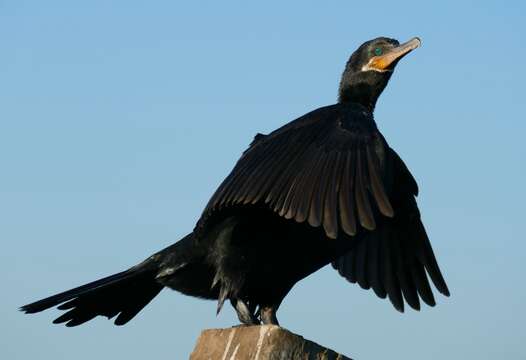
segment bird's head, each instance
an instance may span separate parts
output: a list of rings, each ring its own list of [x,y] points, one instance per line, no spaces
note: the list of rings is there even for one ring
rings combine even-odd
[[[397,40],[383,37],[380,37],[364,43],[352,54],[348,61],[340,82],[339,95],[339,103],[352,102],[360,103],[372,111],[379,96],[387,84],[393,72],[396,65],[400,59],[413,50],[420,46],[421,42],[419,38],[415,37],[407,42],[400,44]]]

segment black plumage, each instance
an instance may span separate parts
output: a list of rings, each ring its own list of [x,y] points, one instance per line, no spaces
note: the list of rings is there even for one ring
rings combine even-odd
[[[242,323],[277,323],[276,312],[281,302],[296,282],[329,263],[345,278],[365,289],[372,289],[381,298],[388,297],[396,309],[404,311],[404,303],[415,309],[420,309],[420,299],[432,307],[436,304],[427,275],[439,291],[448,297],[449,292],[437,263],[421,220],[415,198],[419,192],[416,182],[404,163],[379,132],[373,114],[376,101],[387,84],[398,61],[421,43],[417,38],[401,45],[394,39],[378,38],[363,44],[349,59],[340,84],[338,103],[315,110],[266,135],[258,134],[210,200],[191,234],[128,270],[22,307],[26,313],[35,313],[56,305],[67,312],[54,321],[69,326],[80,325],[98,315],[116,317],[115,324],[122,325],[132,318],[166,286],[192,296],[218,300],[218,312],[227,299],[234,306]]]

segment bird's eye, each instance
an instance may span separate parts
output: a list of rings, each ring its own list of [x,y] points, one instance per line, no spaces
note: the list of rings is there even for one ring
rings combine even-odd
[[[374,49],[374,52],[375,56],[379,56],[382,55],[383,51],[381,48],[378,47]]]

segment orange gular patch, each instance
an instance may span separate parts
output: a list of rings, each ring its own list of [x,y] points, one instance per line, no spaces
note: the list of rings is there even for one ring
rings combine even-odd
[[[393,59],[389,57],[385,56],[375,56],[369,61],[368,66],[369,68],[376,69],[381,71],[385,71],[391,64]]]

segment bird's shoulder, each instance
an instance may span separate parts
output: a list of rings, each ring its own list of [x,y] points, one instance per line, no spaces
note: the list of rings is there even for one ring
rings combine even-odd
[[[291,145],[296,142],[300,142],[304,144],[314,144],[327,150],[335,148],[340,149],[345,148],[357,143],[362,143],[371,140],[381,140],[381,136],[378,130],[372,113],[364,107],[358,104],[344,104],[339,103],[318,108],[300,117],[265,135],[260,133],[256,134],[245,154],[257,148],[264,148],[280,142],[285,141]]]

